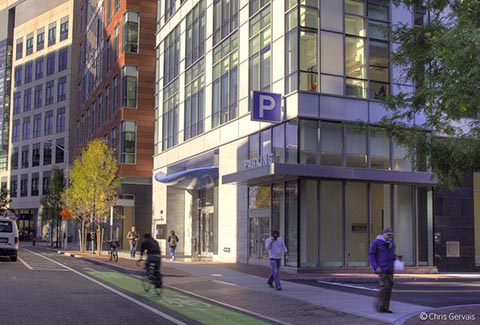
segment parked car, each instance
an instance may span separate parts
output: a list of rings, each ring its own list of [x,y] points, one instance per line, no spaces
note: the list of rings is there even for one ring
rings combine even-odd
[[[17,225],[15,221],[16,220],[0,217],[0,256],[9,256],[11,260],[15,262],[17,258],[19,243],[19,234]]]

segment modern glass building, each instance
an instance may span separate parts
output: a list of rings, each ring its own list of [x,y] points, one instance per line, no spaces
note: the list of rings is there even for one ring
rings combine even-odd
[[[46,2],[30,1],[18,1],[10,7],[12,30],[12,65],[9,122],[9,132],[3,135],[9,139],[9,155],[8,166],[9,174],[8,187],[12,201],[10,205],[17,215],[20,233],[27,239],[32,232],[39,237],[50,231],[45,226],[41,219],[40,198],[49,192],[51,169],[55,166],[64,171],[68,171],[70,135],[69,131],[72,42],[73,1],[63,0],[55,0]]]
[[[268,264],[264,242],[273,229],[278,229],[290,249],[284,265],[299,269],[368,267],[368,246],[386,225],[394,227],[397,250],[409,267],[434,267],[433,232],[433,179],[421,162],[421,156],[414,160],[405,157],[408,151],[377,126],[386,113],[379,100],[384,94],[413,86],[399,83],[396,69],[388,62],[393,45],[384,28],[401,21],[413,24],[415,15],[404,8],[396,8],[384,1],[362,0],[280,1],[254,0],[202,1],[159,1],[157,24],[157,60],[153,205],[153,227],[160,242],[166,238],[166,230],[174,229],[181,239],[176,252],[188,258],[202,257],[243,263]],[[253,101],[252,91],[280,94],[280,120],[275,122],[253,120],[251,112],[259,105]],[[368,126],[359,129],[358,121]]]

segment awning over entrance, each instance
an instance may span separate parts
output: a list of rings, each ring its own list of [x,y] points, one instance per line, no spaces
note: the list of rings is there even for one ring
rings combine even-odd
[[[241,183],[249,185],[278,181],[290,177],[300,177],[350,180],[401,183],[413,184],[434,185],[439,181],[435,178],[432,178],[432,173],[390,171],[386,170],[359,168],[351,168],[311,165],[274,163],[267,165],[238,172],[222,176],[222,184],[235,183]]]
[[[218,167],[199,167],[201,168],[196,168],[184,170],[179,172],[167,175],[161,172],[157,173],[154,177],[156,181],[163,183],[167,185],[185,189],[206,188],[214,186],[215,182],[218,178],[219,174]]]

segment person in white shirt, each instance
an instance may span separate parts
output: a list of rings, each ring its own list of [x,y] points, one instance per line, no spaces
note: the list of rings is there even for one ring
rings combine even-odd
[[[269,237],[265,242],[266,249],[268,250],[271,268],[272,268],[272,273],[268,279],[267,283],[271,288],[275,288],[274,287],[273,283],[275,283],[275,287],[277,290],[281,290],[280,278],[279,273],[280,269],[281,261],[283,254],[288,252],[288,251],[283,240],[279,235],[279,233],[276,229],[272,233],[272,237]]]

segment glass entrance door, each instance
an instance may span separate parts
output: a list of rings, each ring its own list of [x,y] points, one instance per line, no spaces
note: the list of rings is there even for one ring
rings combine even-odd
[[[249,252],[249,261],[251,262],[257,260],[257,261],[264,260],[268,260],[268,252],[265,247],[265,240],[270,236],[269,217],[250,217]]]
[[[214,250],[214,220],[213,207],[208,208],[202,208],[200,212],[199,223],[198,227],[199,231],[199,251],[201,256],[207,256],[212,257]]]

